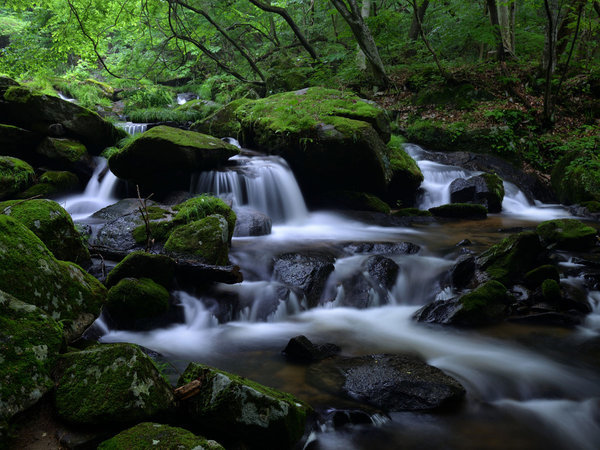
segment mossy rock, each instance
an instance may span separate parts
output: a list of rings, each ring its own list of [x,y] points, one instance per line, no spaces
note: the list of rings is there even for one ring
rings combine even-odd
[[[226,219],[229,228],[228,241],[231,242],[236,221],[236,214],[222,199],[212,196],[206,195],[202,195],[190,199],[173,207],[173,211],[178,211],[173,220],[174,224],[185,224],[202,219],[210,215],[218,214],[222,216]]]
[[[388,149],[385,144],[390,138],[389,120],[385,112],[376,106],[352,94],[335,90],[316,87],[273,95],[266,98],[246,103],[236,109],[235,114],[241,125],[240,140],[245,146],[281,156],[289,163],[306,196],[318,198],[321,192],[340,190],[362,191],[379,195],[385,194],[392,175]]]
[[[413,97],[413,103],[418,106],[427,105],[438,105],[442,106],[451,105],[458,109],[467,109],[473,106],[477,101],[493,99],[493,96],[488,92],[482,89],[477,88],[468,83],[464,83],[457,86],[449,86],[447,85],[430,89],[422,89]]]
[[[597,236],[597,229],[587,225],[576,219],[557,219],[555,220],[545,221],[538,225],[537,232],[545,243],[550,244],[555,244],[558,249],[583,251],[592,249],[598,241]]]
[[[390,142],[388,144],[389,156],[392,172],[392,177],[389,184],[386,198],[393,200],[399,200],[404,204],[413,204],[418,189],[424,179],[423,175],[419,167],[413,158],[404,151],[402,138],[398,136],[392,135]]]
[[[87,149],[81,142],[71,139],[46,137],[36,149],[36,153],[45,157],[51,160],[66,164],[79,162],[87,156]]]
[[[90,254],[74,224],[70,215],[57,203],[51,200],[43,199],[32,199],[34,200],[21,201],[13,200],[0,203],[0,211],[22,223],[40,238],[57,259],[74,262],[81,265],[89,264],[90,260]]]
[[[585,201],[579,205],[587,209],[589,213],[595,214],[596,213],[600,213],[600,202],[598,201]]]
[[[0,200],[11,197],[15,194],[28,188],[33,184],[35,175],[32,167],[26,162],[14,157],[0,156]]]
[[[509,286],[513,285],[519,280],[529,271],[543,263],[545,259],[545,250],[540,241],[538,234],[532,231],[528,231],[512,235],[506,238],[483,253],[477,258],[477,262],[480,266],[491,278]]]
[[[184,112],[193,112],[196,116],[196,120],[203,120],[222,107],[223,105],[214,102],[209,100],[199,99],[192,99],[181,105],[178,105],[175,109],[175,111]]]
[[[129,424],[150,419],[165,412],[173,406],[173,398],[172,389],[163,378],[150,358],[140,350],[138,346],[131,344],[110,344],[94,346],[82,351],[68,353],[62,356],[59,365],[55,398],[56,411],[62,419],[72,424],[81,426],[90,425],[96,426]]]
[[[429,211],[434,217],[461,219],[485,219],[487,216],[487,210],[483,205],[463,203],[453,203],[444,205],[436,207],[430,208]]]
[[[421,210],[417,208],[403,208],[399,210],[398,210],[393,213],[394,216],[401,217],[431,217],[432,215],[430,211],[426,210]]]
[[[553,169],[551,176],[551,184],[560,202],[566,204],[582,203],[588,201],[600,201],[600,158],[592,152],[581,151],[579,152],[570,152],[560,159]]]
[[[542,265],[530,271],[525,274],[524,279],[525,285],[531,289],[533,289],[541,285],[545,280],[550,279],[554,280],[558,283],[560,279],[560,275],[558,270],[555,266],[551,265]]]
[[[165,314],[169,308],[169,292],[162,286],[147,278],[123,278],[114,286],[108,291],[106,307],[112,319],[117,323],[120,328],[135,328],[136,321],[143,319],[151,319]]]
[[[220,215],[212,215],[203,219],[191,222],[175,229],[170,235],[164,246],[164,251],[178,257],[197,259],[203,263],[215,265],[228,265],[229,229],[226,219]]]
[[[544,299],[548,304],[553,305],[557,305],[560,301],[562,296],[559,283],[553,279],[547,279],[542,282],[541,287],[542,294]]]
[[[16,414],[22,412],[37,402],[44,395],[54,388],[54,384],[51,374],[63,344],[63,333],[62,326],[37,307],[18,300],[5,292],[0,291],[0,422],[8,421]]]
[[[115,285],[121,280],[125,278],[148,278],[168,289],[171,285],[173,280],[175,269],[175,261],[171,258],[165,255],[153,254],[141,251],[136,251],[130,253],[110,271],[106,279],[106,286],[109,288]]]
[[[378,212],[386,214],[390,214],[390,206],[378,197],[374,195],[363,192],[349,191],[335,191],[326,193],[321,196],[321,201],[323,205],[339,209],[343,209]]]
[[[0,75],[0,95],[4,95],[7,89],[13,86],[20,86],[20,84],[16,81],[8,76]]]
[[[0,215],[0,289],[14,296],[18,299],[34,304],[42,309],[53,318],[63,323],[65,336],[69,342],[78,337],[98,316],[106,297],[106,289],[98,280],[73,263],[57,260],[40,239],[22,223],[6,215]]]
[[[119,177],[126,179],[149,190],[160,192],[177,189],[189,189],[190,176],[193,172],[212,170],[222,165],[231,157],[239,153],[239,149],[234,146],[214,137],[198,133],[165,126],[157,126],[139,135],[119,151],[112,153],[109,159],[109,165],[112,172]]]
[[[5,156],[11,156],[23,159],[27,159],[33,152],[37,144],[41,137],[37,134],[25,129],[16,126],[0,123],[0,155]]]
[[[79,178],[74,173],[67,171],[47,171],[38,178],[39,182],[28,189],[18,194],[15,198],[26,199],[38,196],[44,198],[74,191],[79,187]]]
[[[98,154],[105,148],[115,144],[119,140],[126,136],[125,132],[117,128],[111,123],[103,119],[96,113],[71,102],[65,101],[57,97],[44,94],[23,86],[11,86],[4,92],[3,99],[9,107],[5,109],[11,113],[0,114],[0,121],[6,123],[15,125],[45,134],[50,125],[59,123],[63,125],[68,135],[83,142],[93,154]]]
[[[118,434],[112,438],[103,442],[98,446],[98,450],[154,450],[158,449],[167,450],[225,450],[223,446],[216,442],[196,435],[185,429],[156,423],[145,422],[137,425]]]
[[[252,448],[271,448],[275,449],[292,448],[303,435],[307,416],[311,411],[310,407],[289,394],[278,391],[242,377],[201,364],[191,363],[180,378],[178,387],[197,379],[201,379],[200,393],[183,402],[181,406],[191,427],[201,431],[206,430],[206,434],[219,440],[228,446],[241,443]]]
[[[251,100],[244,98],[233,101],[215,111],[209,116],[202,120],[196,122],[191,126],[191,130],[217,137],[232,137],[237,138],[241,129],[240,123],[236,117],[235,112],[240,106],[251,101]]]

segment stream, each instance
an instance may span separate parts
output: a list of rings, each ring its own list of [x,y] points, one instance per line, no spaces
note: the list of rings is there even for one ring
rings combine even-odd
[[[343,356],[382,353],[411,353],[459,380],[468,391],[464,406],[456,413],[411,413],[371,414],[371,423],[335,427],[327,421],[317,424],[305,448],[348,449],[448,448],[453,449],[595,449],[600,447],[600,376],[581,348],[600,336],[600,291],[589,291],[588,298],[594,310],[583,325],[573,330],[507,323],[478,330],[466,330],[420,324],[411,320],[415,310],[436,299],[450,298],[454,292],[441,288],[441,279],[461,250],[455,244],[469,238],[473,252],[480,252],[517,229],[531,227],[544,220],[571,216],[561,205],[545,205],[528,199],[515,185],[505,182],[503,213],[490,215],[484,221],[418,222],[409,227],[395,227],[370,224],[332,211],[309,211],[290,169],[280,157],[258,155],[234,157],[231,170],[198,174],[191,182],[191,192],[210,192],[228,198],[235,208],[250,208],[265,213],[273,219],[272,233],[266,236],[233,238],[229,260],[240,266],[245,281],[237,285],[218,285],[208,293],[177,291],[171,293],[183,309],[184,322],[145,332],[111,330],[102,323],[105,331],[102,342],[133,342],[160,353],[174,368],[171,375],[174,379],[192,360],[208,364],[292,393],[324,414],[335,409],[360,409],[358,405],[324,392],[306,382],[306,366],[288,363],[280,353],[291,337],[303,334],[316,343],[333,342],[341,347]],[[361,270],[361,263],[372,254],[367,252],[339,256],[317,307],[308,309],[306,299],[284,288],[273,276],[272,258],[282,253],[316,249],[326,251],[361,242],[411,242],[422,247],[417,254],[385,254],[401,267],[393,287],[382,293],[372,289],[364,294],[360,307],[355,306],[352,292],[345,292],[343,281]],[[449,202],[449,183],[456,178],[472,176],[475,172],[426,160],[427,152],[412,144],[405,148],[418,163],[425,177],[418,207],[425,209]],[[116,179],[101,160],[84,194],[60,200],[75,220],[84,220],[93,212],[118,200],[114,196]],[[224,315],[220,300],[224,296],[238,298],[239,308]],[[561,283],[580,283],[576,276],[562,274]],[[573,268],[567,255],[561,267]]]

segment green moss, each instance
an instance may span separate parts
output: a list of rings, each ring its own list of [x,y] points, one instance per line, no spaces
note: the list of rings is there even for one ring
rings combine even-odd
[[[0,203],[0,211],[22,223],[40,238],[57,259],[83,264],[89,262],[90,256],[88,249],[84,246],[80,235],[75,228],[70,215],[57,203],[51,200],[43,199],[34,199],[23,202],[14,200]]]
[[[251,101],[250,99],[242,98],[231,102],[219,109],[203,120],[197,122],[192,125],[191,129],[195,131],[219,137],[238,137],[241,127],[240,123],[237,119],[235,113],[239,107]]]
[[[388,147],[390,154],[390,161],[393,171],[399,170],[410,173],[414,178],[419,180],[419,183],[423,181],[423,175],[415,160],[404,151],[404,139],[400,136],[396,135],[392,135],[389,144],[388,142]]]
[[[52,389],[54,384],[50,376],[63,344],[63,331],[62,326],[36,307],[16,299],[5,292],[0,291],[0,421],[7,420],[16,414],[23,411],[38,401],[44,394]]]
[[[542,282],[541,287],[542,293],[545,301],[551,304],[557,304],[561,298],[561,294],[560,287],[557,281],[553,279],[547,279]]]
[[[103,442],[98,446],[98,450],[152,450],[156,449],[175,450],[225,450],[222,446],[216,442],[207,440],[184,429],[169,426],[156,423],[145,422],[127,430],[123,431],[112,438]]]
[[[228,265],[228,243],[229,229],[226,220],[220,215],[212,215],[199,220],[193,221],[185,225],[180,226],[173,231],[166,242],[164,248],[166,252],[188,257],[197,258],[208,264],[221,265]]]
[[[597,230],[590,226],[586,225],[580,221],[575,219],[557,219],[555,220],[545,221],[538,225],[537,231],[543,241],[549,244],[555,244],[557,248],[568,250],[589,250],[597,244]]]
[[[503,182],[501,178],[497,174],[493,173],[485,173],[481,175],[484,179],[489,190],[498,200],[498,204],[502,205],[501,204],[504,197],[505,193]]]
[[[87,154],[87,149],[81,142],[70,139],[46,137],[38,147],[37,149],[37,153],[52,159],[58,159],[67,162],[76,163],[82,160]]]
[[[428,217],[432,216],[431,212],[430,212],[426,210],[420,210],[417,208],[403,208],[393,213],[394,216],[403,217],[410,217],[414,216],[421,217]]]
[[[477,204],[453,203],[431,208],[428,210],[432,215],[437,217],[448,218],[475,219],[485,219],[487,216],[487,209],[482,205]]]
[[[158,242],[165,242],[168,238],[173,230],[177,225],[171,221],[161,221],[159,222],[150,222],[149,226],[151,235],[151,238]],[[147,238],[147,232],[146,225],[142,224],[134,228],[132,232],[133,237],[137,244],[145,245]]]
[[[497,322],[504,318],[511,298],[504,285],[496,281],[488,281],[473,291],[462,296],[459,301],[462,308],[454,314],[453,323],[465,325],[479,325]]]
[[[165,382],[148,356],[143,353],[138,346],[130,344],[111,344],[94,346],[83,351],[67,353],[61,357],[55,399],[56,411],[63,420],[76,425],[120,425],[142,421],[164,412],[172,406],[173,398],[170,386]]]
[[[106,289],[99,281],[76,265],[68,262],[57,260],[37,236],[17,220],[5,215],[0,215],[0,289],[23,301],[26,301],[40,307],[55,319],[63,322],[66,338],[71,340],[78,336],[98,315],[106,296]]]
[[[600,213],[600,202],[596,201],[587,201],[581,203],[581,206],[585,207],[590,213]]]
[[[4,99],[10,102],[27,103],[34,94],[34,91],[27,87],[18,85],[16,86],[11,86],[5,91],[4,95]]]
[[[348,209],[357,210],[378,212],[386,214],[390,214],[390,209],[389,205],[379,198],[377,196],[363,192],[347,191],[333,191],[322,196],[322,201],[326,203],[329,206],[340,209]]]
[[[526,273],[539,265],[539,261],[544,257],[544,249],[536,232],[529,231],[511,235],[489,249],[478,257],[478,262],[483,270],[485,270],[490,277],[506,285],[513,285]]]
[[[140,251],[136,251],[128,254],[125,258],[110,271],[106,280],[106,286],[109,287],[113,286],[124,278],[149,278],[167,288],[171,285],[174,276],[175,262],[167,256],[163,255],[152,254]]]
[[[228,241],[231,242],[236,221],[236,214],[224,201],[219,198],[207,195],[203,195],[195,197],[173,207],[177,213],[173,221],[177,224],[186,224],[190,222],[202,219],[210,215],[218,214],[222,216],[226,219],[229,228]]]
[[[16,158],[4,156],[0,156],[0,199],[5,198],[24,190],[31,186],[34,180],[34,169],[26,162]]]
[[[43,183],[47,183],[55,186],[61,189],[71,189],[78,185],[79,181],[78,177],[74,173],[67,171],[48,171],[40,176],[39,181]]]
[[[106,306],[112,318],[121,323],[125,322],[132,323],[136,320],[156,317],[166,313],[169,307],[169,293],[164,287],[147,278],[123,278],[108,291],[107,301]]]
[[[544,280],[551,279],[557,282],[559,281],[560,277],[558,270],[555,266],[551,265],[542,265],[526,273],[524,277],[524,281],[527,287],[532,289],[537,287],[541,285]]]
[[[253,447],[258,445],[269,448],[290,448],[297,442],[304,432],[307,415],[311,412],[311,408],[291,395],[268,387],[242,377],[201,364],[191,363],[180,378],[178,387],[196,379],[202,380],[201,391],[185,408],[196,426],[205,427],[228,441],[238,439],[248,443]]]
[[[584,150],[580,151],[574,151],[567,154],[557,163],[552,171],[551,183],[560,201],[567,204],[580,203],[587,201],[600,201],[600,159],[597,155],[595,150]]]

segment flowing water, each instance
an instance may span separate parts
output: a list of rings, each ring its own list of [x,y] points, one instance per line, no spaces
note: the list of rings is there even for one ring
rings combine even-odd
[[[119,122],[114,125],[126,131],[128,134],[133,135],[142,133],[146,131],[147,129],[148,124],[144,123],[124,122]]]
[[[337,429],[325,424],[315,429],[309,439],[318,441],[320,449],[367,449],[428,448],[475,449],[595,449],[600,447],[600,376],[582,355],[572,350],[600,335],[600,291],[588,293],[594,311],[581,328],[571,331],[558,328],[505,324],[478,331],[429,326],[413,322],[412,315],[422,304],[454,295],[450,288],[443,289],[442,278],[459,252],[456,243],[468,237],[473,243],[472,250],[479,251],[500,240],[510,228],[533,226],[541,220],[569,215],[563,208],[532,203],[513,185],[506,183],[505,211],[486,220],[420,224],[409,227],[391,227],[365,224],[330,212],[308,212],[290,169],[279,157],[235,157],[229,171],[200,174],[192,185],[195,192],[208,192],[228,197],[235,207],[248,206],[274,217],[273,232],[267,236],[234,238],[229,258],[244,272],[245,281],[237,285],[219,285],[209,292],[172,292],[184,313],[184,322],[146,332],[132,332],[106,329],[102,342],[134,342],[162,353],[180,372],[190,360],[207,363],[297,395],[321,411],[349,407],[346,401],[321,391],[306,382],[306,368],[286,363],[280,353],[290,338],[302,333],[316,343],[332,342],[341,346],[344,355],[360,355],[386,352],[415,354],[461,381],[468,391],[464,408],[453,414],[408,413],[374,414],[371,425],[347,426]],[[336,253],[335,267],[317,307],[308,310],[306,298],[282,286],[273,275],[273,258],[281,253],[308,249]],[[366,290],[361,308],[346,306],[354,293],[349,291],[344,281],[362,271],[362,263],[370,254],[357,251],[350,255],[338,250],[350,243],[359,249],[359,242],[412,242],[422,247],[418,254],[385,254],[399,265],[401,271],[390,290]],[[448,186],[454,178],[473,176],[473,172],[424,160],[424,150],[409,146],[425,176],[420,207],[429,207],[449,201]],[[239,308],[223,312],[221,298],[236,298]],[[564,277],[563,283],[578,283],[577,278]]]

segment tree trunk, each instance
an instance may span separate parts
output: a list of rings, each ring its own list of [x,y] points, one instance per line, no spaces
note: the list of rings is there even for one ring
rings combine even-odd
[[[514,27],[515,23],[515,11],[516,9],[514,1],[510,2],[501,1],[501,3],[497,3],[498,19],[504,54],[509,54],[513,56],[515,55],[515,31]]]
[[[429,0],[423,0],[417,11],[418,12],[417,17],[413,16],[408,36],[411,41],[416,41],[419,37],[420,30],[419,23],[423,23],[426,11],[429,5]]]
[[[600,3],[597,1],[595,1],[593,5],[594,9],[600,18]]]
[[[330,0],[333,5],[348,24],[353,33],[358,44],[364,53],[367,60],[371,67],[374,79],[379,85],[385,88],[389,86],[390,82],[379,54],[377,47],[369,29],[362,18],[361,13],[355,0],[348,0],[349,10],[344,0]]]
[[[357,44],[357,65],[361,71],[367,71],[367,66],[366,57],[359,44]],[[361,11],[361,16],[363,20],[367,19],[370,14],[371,4],[371,0],[363,0]]]
[[[498,10],[496,0],[486,0],[490,17],[490,21],[492,26],[494,27],[494,31],[496,36],[496,45],[497,59],[500,61],[504,61],[506,57],[504,50],[504,46],[500,23],[499,22]]]

